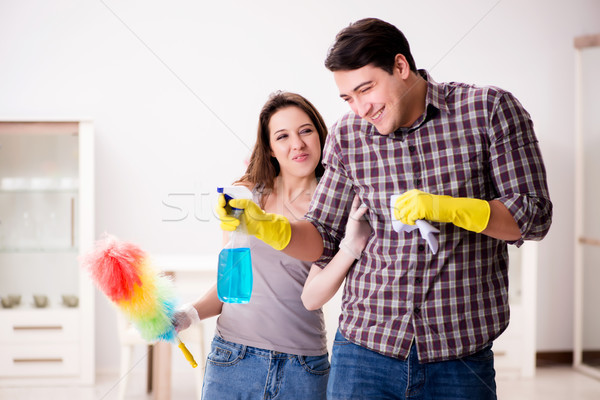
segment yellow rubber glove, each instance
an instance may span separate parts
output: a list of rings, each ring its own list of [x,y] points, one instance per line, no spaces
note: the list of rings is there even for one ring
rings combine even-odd
[[[402,223],[410,225],[414,225],[416,220],[422,219],[430,221],[452,223],[457,226],[467,230],[479,233],[486,228],[490,217],[490,207],[488,202],[484,200],[468,198],[456,198],[449,196],[430,194],[414,189],[403,194],[396,200],[394,212],[394,217]]]
[[[246,199],[231,199],[228,206],[245,210],[240,217],[246,225],[247,233],[256,237],[277,250],[282,250],[287,246],[291,238],[291,225],[286,217],[279,215],[270,213],[266,213],[256,204],[252,200]],[[239,224],[239,220],[233,217],[227,215],[224,196],[219,196],[219,205],[216,212],[221,220],[221,228],[224,230],[233,231]]]
[[[228,205],[226,200],[223,194],[218,195],[218,204],[215,210],[216,213],[221,222],[220,226],[222,230],[229,231],[234,231],[240,223],[238,219],[228,214],[232,208]]]

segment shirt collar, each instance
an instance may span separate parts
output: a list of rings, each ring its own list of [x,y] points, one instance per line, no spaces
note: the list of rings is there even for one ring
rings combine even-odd
[[[417,71],[427,82],[426,110],[428,110],[430,105],[434,107],[440,111],[444,113],[449,113],[449,108],[446,102],[445,92],[444,85],[438,83],[434,81],[430,74],[426,70],[422,69]]]
[[[417,129],[427,121],[435,116],[439,112],[449,113],[449,109],[446,102],[444,86],[435,82],[426,70],[421,69],[416,72],[427,82],[427,92],[425,101],[425,112],[409,127],[402,127],[393,132],[389,135],[390,137],[403,139],[409,133]]]

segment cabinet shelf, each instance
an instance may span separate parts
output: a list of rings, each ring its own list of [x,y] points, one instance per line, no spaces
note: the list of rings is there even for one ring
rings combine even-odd
[[[49,193],[59,193],[72,194],[74,195],[78,193],[78,187],[72,187],[70,188],[26,188],[10,189],[0,188],[0,195],[5,194],[32,194],[36,193],[40,194]]]
[[[13,247],[8,247],[6,248],[0,248],[0,254],[54,254],[61,253],[74,254],[78,254],[79,251],[78,247],[67,248],[61,247],[52,248],[36,247],[19,248]]]
[[[5,313],[32,312],[49,312],[59,310],[71,311],[76,312],[79,308],[79,306],[73,307],[69,307],[60,303],[53,304],[55,303],[50,302],[48,306],[44,307],[37,307],[32,304],[30,305],[28,304],[6,308],[0,307],[0,314],[4,312]]]

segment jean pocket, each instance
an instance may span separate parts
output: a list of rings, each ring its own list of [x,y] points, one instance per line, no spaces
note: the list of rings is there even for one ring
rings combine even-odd
[[[323,375],[329,373],[330,368],[330,364],[328,358],[328,354],[318,356],[298,356],[299,362],[306,371],[313,374],[319,375]]]
[[[353,344],[345,338],[341,333],[339,330],[337,330],[334,339],[333,343],[334,345],[338,345]]]
[[[493,345],[489,344],[481,350],[477,352],[467,356],[463,357],[463,360],[467,361],[480,362],[486,362],[492,360],[493,360],[494,354],[493,356],[492,346]]]
[[[212,343],[210,352],[207,356],[207,361],[217,365],[225,366],[228,365],[233,365],[243,358],[245,353],[245,346],[229,342],[224,341],[219,338],[215,338]]]

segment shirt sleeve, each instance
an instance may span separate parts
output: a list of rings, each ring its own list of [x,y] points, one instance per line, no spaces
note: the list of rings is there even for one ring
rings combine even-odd
[[[545,168],[530,116],[517,99],[508,92],[502,92],[492,110],[489,129],[491,143],[490,148],[490,164],[492,180],[499,197],[497,199],[505,205],[514,218],[520,228],[521,238],[513,243],[519,246],[526,240],[541,240],[547,233],[550,227],[552,218],[552,208],[547,185]]]
[[[334,124],[328,136],[324,147],[322,160],[325,170],[314,193],[308,212],[304,217],[315,226],[323,238],[324,249],[321,258],[315,263],[322,268],[328,264],[339,249],[339,243],[344,236],[346,224],[354,195],[353,183],[349,178],[343,164],[341,147],[338,140],[342,133],[338,128],[339,124]]]

